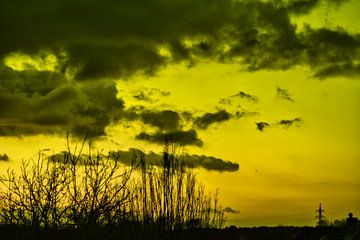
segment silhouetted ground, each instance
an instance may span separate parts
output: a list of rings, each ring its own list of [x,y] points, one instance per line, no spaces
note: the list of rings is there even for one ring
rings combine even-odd
[[[223,229],[191,229],[169,232],[164,231],[159,228],[145,229],[139,225],[133,224],[125,224],[121,226],[90,227],[79,229],[36,229],[29,227],[24,227],[15,225],[9,226],[0,225],[0,239],[34,239],[41,240],[45,239],[56,240],[81,240],[89,239],[100,240],[123,239],[129,240],[136,239],[151,239],[200,240],[204,239],[215,240],[283,240],[339,240],[345,239],[348,229],[344,227],[324,227],[320,228],[308,227],[268,227],[242,228],[230,227]]]

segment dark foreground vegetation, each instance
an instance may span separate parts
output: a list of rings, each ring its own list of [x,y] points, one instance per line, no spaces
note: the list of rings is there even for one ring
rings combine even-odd
[[[96,240],[105,239],[158,239],[193,240],[331,240],[360,239],[358,238],[346,238],[349,234],[348,229],[341,227],[325,227],[321,228],[313,227],[270,227],[238,228],[192,228],[180,229],[169,231],[161,227],[155,228],[154,227],[148,228],[137,223],[128,223],[115,226],[102,226],[84,227],[77,229],[71,227],[55,229],[43,228],[36,228],[28,226],[10,225],[2,225],[0,228],[1,239],[28,239],[75,240],[92,239]]]
[[[162,162],[156,166],[147,164],[143,153],[134,156],[133,163],[130,167],[119,164],[120,155],[111,152],[106,156],[100,152],[94,154],[89,151],[86,155],[82,152],[86,141],[79,147],[71,150],[69,145],[61,160],[43,157],[40,153],[37,160],[22,161],[20,171],[10,170],[0,178],[0,222],[1,238],[6,236],[12,239],[143,239],[169,238],[191,229],[212,229],[221,228],[224,223],[224,213],[218,202],[218,193],[212,194],[206,193],[204,185],[197,180],[194,173],[181,158],[178,147],[170,143],[165,144]]]
[[[6,174],[0,177],[0,239],[49,239],[53,240],[112,239],[174,239],[199,240],[203,239],[248,240],[340,240],[349,234],[349,229],[345,227],[274,227],[242,228],[230,227],[222,228],[225,221],[224,212],[218,201],[218,193],[210,194],[205,191],[205,187],[196,178],[195,174],[182,158],[178,147],[169,143],[165,144],[163,156],[160,163],[152,165],[147,164],[144,153],[135,154],[132,166],[124,166],[119,163],[120,155],[114,152],[105,155],[100,152],[83,154],[85,142],[78,148],[68,149],[61,158],[39,156],[36,160],[23,161],[20,170],[8,170]]]

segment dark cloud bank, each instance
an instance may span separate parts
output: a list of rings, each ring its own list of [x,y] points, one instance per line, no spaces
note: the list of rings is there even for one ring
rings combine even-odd
[[[134,112],[124,109],[124,102],[116,96],[117,92],[114,78],[126,79],[137,73],[152,75],[168,63],[187,62],[191,66],[203,58],[226,63],[241,60],[239,67],[252,71],[264,69],[273,70],[284,70],[300,65],[311,68],[315,77],[324,78],[335,76],[359,76],[360,36],[340,28],[334,29],[305,27],[303,31],[296,31],[296,26],[291,23],[290,16],[307,14],[323,2],[335,7],[346,1],[336,0],[293,1],[227,0],[199,0],[185,1],[181,0],[123,1],[107,0],[103,1],[87,0],[38,1],[2,0],[0,6],[0,136],[12,136],[62,133],[67,130],[77,136],[101,137],[105,135],[105,128],[111,123],[121,120],[139,120],[156,128],[157,132],[137,134],[137,139],[160,143],[160,139],[171,135],[175,141],[184,144],[203,145],[195,129],[205,129],[217,122],[223,122],[237,116],[243,116],[241,112],[234,114],[223,110],[194,117],[194,129],[183,129],[180,125],[179,114],[171,111],[156,112],[152,111]],[[59,59],[54,71],[40,70],[30,65],[20,71],[11,68],[5,64],[4,60],[10,53],[23,53],[31,55],[41,55],[45,50],[52,53]],[[256,102],[257,99],[245,92],[239,92],[238,97]],[[133,97],[143,101],[149,101],[146,93],[140,93]],[[171,55],[165,56],[158,52],[160,47],[167,49]],[[191,40],[192,44],[185,44],[185,40]],[[278,123],[288,127],[288,122]],[[260,130],[267,124],[261,124]]]
[[[144,123],[156,128],[156,132],[149,133],[145,132],[142,132],[136,135],[136,139],[160,144],[164,144],[165,141],[173,142],[184,146],[187,145],[203,146],[203,141],[198,136],[198,130],[206,130],[215,125],[234,119],[238,119],[244,117],[251,117],[257,115],[257,112],[251,112],[244,110],[236,110],[233,114],[224,109],[220,109],[213,112],[206,112],[200,115],[192,112],[185,112],[179,113],[171,110],[155,111],[150,112],[146,110],[132,116],[135,118],[141,119]],[[192,128],[188,130],[184,129],[182,125],[190,125]]]
[[[202,140],[198,138],[197,132],[194,130],[174,130],[176,131],[164,132],[159,131],[152,134],[151,134],[144,132],[139,133],[136,137],[136,139],[141,140],[143,140],[154,143],[163,144],[166,142],[164,141],[170,141],[184,146],[185,145],[195,145],[201,147],[203,144]]]
[[[239,170],[239,164],[228,161],[210,156],[189,154],[184,154],[178,157],[183,161],[185,165],[190,168],[203,168],[209,170],[224,172],[234,172]],[[137,164],[140,154],[144,154],[146,163],[149,165],[158,166],[162,166],[162,154],[154,153],[155,152],[144,153],[138,149],[132,148],[127,151],[120,150],[116,152],[110,154],[115,154],[120,162],[127,165]],[[69,159],[67,156],[68,152],[65,151],[48,157],[49,161],[60,162],[65,162],[65,159]],[[82,164],[86,164],[86,160],[88,156],[84,154],[79,157],[78,163]],[[102,155],[106,158],[108,156]]]

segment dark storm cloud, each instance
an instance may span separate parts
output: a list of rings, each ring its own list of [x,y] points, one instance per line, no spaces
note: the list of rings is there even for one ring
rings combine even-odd
[[[91,83],[71,83],[62,75],[50,72],[42,71],[15,71],[8,67],[2,65],[0,73],[0,136],[11,136],[64,133],[65,131],[69,131],[79,137],[97,137],[105,135],[105,127],[113,121],[119,119],[123,106],[123,101],[116,98],[117,91],[114,83],[105,81],[98,81]]]
[[[0,154],[0,161],[5,161],[5,162],[9,161],[9,158],[7,154]]]
[[[35,1],[23,5],[21,1],[5,0],[1,3],[0,18],[0,33],[3,37],[0,41],[0,53],[5,54],[16,51],[33,52],[44,47],[57,50],[65,50],[69,55],[63,66],[77,66],[76,79],[88,79],[110,77],[129,76],[139,71],[149,74],[153,74],[170,60],[175,62],[184,60],[192,62],[198,57],[202,57],[228,61],[241,57],[248,70],[269,69],[286,69],[295,65],[304,64],[315,68],[320,66],[313,65],[310,58],[311,42],[315,36],[308,31],[296,33],[296,26],[291,23],[289,16],[291,12],[306,13],[323,2],[332,5],[340,5],[345,0],[318,0],[272,1],[248,0],[239,1],[229,0],[197,0],[189,1],[175,0],[171,1],[159,0],[134,2],[108,0],[104,2],[92,1],[74,1],[66,0],[56,3],[43,0]],[[171,53],[170,59],[159,54],[159,46],[165,46]],[[323,39],[325,53],[333,50],[326,43],[327,39]],[[184,44],[185,39],[195,40],[191,46]],[[329,64],[333,60],[324,55],[324,61]],[[224,44],[228,45],[229,51],[224,52]],[[343,42],[342,48],[347,49],[346,42]],[[353,37],[358,38],[354,35],[348,34]]]
[[[289,91],[288,90],[283,88],[277,87],[276,92],[277,90],[277,97],[279,98],[293,102],[294,102],[294,100]]]
[[[258,130],[260,131],[264,131],[264,129],[265,129],[271,126],[270,125],[270,124],[266,122],[257,122],[256,125]]]
[[[352,0],[279,0],[272,0],[270,1],[276,5],[276,6],[285,8],[290,14],[301,15],[309,14],[310,12],[318,7],[322,6],[327,8],[328,12],[330,7],[335,9],[341,5],[342,4],[350,1]]]
[[[220,110],[214,113],[206,113],[200,117],[195,118],[194,121],[195,126],[196,126],[201,129],[207,129],[211,124],[225,122],[223,121],[228,121],[232,116],[230,113],[225,110]]]
[[[27,96],[31,96],[35,94],[42,96],[47,94],[58,86],[64,82],[64,78],[62,74],[48,71],[27,70],[21,71],[14,71],[12,68],[8,67],[2,63],[0,63],[0,91],[14,94],[21,93]]]
[[[320,4],[321,0],[295,0],[293,1],[289,1],[289,2],[286,6],[289,12],[291,13],[300,14],[306,14],[308,13]]]
[[[151,126],[157,128],[156,133],[151,133],[144,131],[134,137],[139,140],[143,140],[159,144],[164,144],[165,140],[169,140],[184,145],[193,145],[202,146],[202,141],[197,134],[197,130],[207,130],[211,125],[223,123],[232,119],[238,119],[244,117],[251,117],[259,114],[256,112],[251,112],[244,110],[236,110],[233,114],[228,112],[227,110],[218,110],[212,113],[204,113],[200,115],[195,112],[187,112],[189,111],[178,112],[174,110],[151,110],[141,106],[130,108],[124,111],[123,117],[129,121],[139,120],[143,123]]]
[[[153,126],[157,127],[162,130],[174,130],[178,129],[179,125],[180,118],[178,113],[174,111],[168,110],[165,110],[161,111],[145,111],[140,114],[141,119],[145,124],[149,124]]]
[[[183,161],[186,167],[191,168],[203,168],[209,170],[224,172],[234,172],[239,170],[239,164],[228,161],[210,156],[190,154],[186,153],[178,156],[179,160]],[[126,151],[120,150],[113,152],[108,156],[104,155],[100,155],[101,159],[106,158],[110,156],[115,156],[118,161],[128,166],[139,163],[140,155],[141,153],[145,158],[145,160],[148,165],[157,166],[163,166],[163,161],[162,163],[163,156],[162,154],[151,152],[145,153],[138,149],[134,148],[130,148],[130,149]],[[66,150],[48,157],[49,161],[66,163],[67,164],[71,164],[71,159],[76,159],[77,156],[70,156]],[[78,159],[77,163],[82,164],[86,164],[86,160],[90,157],[83,153]],[[112,159],[111,157],[108,159]]]
[[[140,70],[149,75],[153,75],[164,62],[165,59],[158,54],[155,46],[151,46],[145,45],[146,46],[130,44],[126,46],[120,46],[112,45],[108,46],[80,45],[73,46],[69,48],[69,53],[71,57],[68,63],[70,65],[77,66],[79,70],[76,75],[75,78],[79,80],[85,80],[101,78],[115,78],[119,76],[126,77],[130,76]]]
[[[191,131],[184,131],[181,123],[182,119],[179,113],[174,110],[160,110],[148,109],[143,106],[136,106],[128,109],[122,112],[121,116],[124,120],[129,122],[134,121],[141,121],[144,125],[149,125],[156,128],[157,133],[153,135],[148,133],[144,132],[139,133],[136,137],[136,139],[152,141],[153,142],[158,142],[159,144],[163,144],[165,139],[171,135],[175,134],[178,141],[182,141],[187,144],[193,144],[191,138]]]
[[[56,3],[43,0],[35,1],[29,4],[24,4],[20,1],[4,1],[0,4],[1,36],[8,36],[0,41],[1,53],[17,50],[32,51],[45,46],[50,47],[64,47],[70,52],[71,60],[84,65],[80,77],[105,75],[110,76],[123,70],[145,68],[157,66],[162,63],[161,57],[154,53],[158,43],[173,43],[185,36],[191,36],[195,34],[201,34],[214,36],[218,28],[231,19],[225,11],[231,10],[232,2],[228,0],[224,1],[214,1],[196,0],[191,2],[176,0],[170,2],[162,0],[142,1],[135,3],[131,1],[120,1],[108,0],[100,3],[96,1],[75,1],[66,0]],[[204,51],[208,50],[203,43],[198,46]],[[116,68],[120,65],[121,69]],[[99,68],[97,64],[103,67]]]
[[[322,68],[318,70],[314,76],[320,79],[322,79],[330,77],[341,77],[339,76],[354,78],[359,76],[360,74],[360,64],[352,63],[344,63],[342,64],[333,64]]]
[[[194,130],[187,130],[189,131],[181,130],[174,130],[176,131],[164,132],[160,132],[150,133],[142,132],[137,135],[136,138],[137,139],[159,144],[163,144],[167,141],[169,141],[182,145],[195,145],[201,147],[203,144],[202,140],[198,138],[197,132]]]
[[[309,27],[302,33],[300,37],[307,46],[306,51],[307,60],[308,64],[314,68],[315,72],[314,77],[325,78],[336,76],[344,76],[348,77],[359,73],[359,68],[357,63],[360,58],[359,52],[360,48],[360,35],[353,35],[340,28],[336,30],[331,30],[323,28],[314,30]]]
[[[325,2],[337,6],[345,0],[312,1],[300,0],[293,1],[227,0],[199,0],[185,1],[181,0],[121,1],[70,0],[56,1],[38,0],[25,3],[20,0],[3,0],[0,4],[0,57],[2,61],[12,53],[26,53],[33,56],[45,50],[52,52],[58,59],[58,65],[54,71],[41,71],[35,68],[18,71],[13,70],[0,61],[0,136],[18,135],[51,134],[68,130],[79,136],[86,134],[97,137],[105,135],[105,127],[123,117],[139,117],[135,114],[123,112],[123,100],[116,98],[115,78],[127,79],[137,73],[152,75],[167,64],[177,63],[183,61],[190,67],[203,59],[224,62],[240,62],[239,67],[252,71],[267,69],[272,70],[285,70],[298,65],[310,67],[313,71],[315,77],[324,78],[335,76],[358,76],[360,53],[360,35],[341,29],[314,29],[308,26],[301,31],[296,31],[296,26],[289,20],[292,13],[305,13]],[[189,139],[182,136],[190,133],[179,129],[175,114],[169,114],[171,121],[149,120],[148,116],[140,117],[148,124],[177,133],[179,139]],[[209,113],[197,118],[195,125],[203,129],[216,122],[224,122],[232,117],[225,109],[216,113]],[[165,134],[159,130],[156,135],[142,136],[156,143]],[[253,101],[253,96],[241,91],[239,97]],[[193,133],[192,144],[201,142]],[[160,48],[165,48],[170,54],[161,54]],[[139,94],[136,98],[146,100],[146,95]],[[154,118],[163,114],[155,113]]]

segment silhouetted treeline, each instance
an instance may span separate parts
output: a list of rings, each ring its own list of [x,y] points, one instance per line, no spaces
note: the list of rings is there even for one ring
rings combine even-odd
[[[162,162],[160,167],[147,164],[144,153],[134,157],[134,162],[130,167],[119,165],[119,154],[113,153],[104,159],[101,152],[94,154],[88,153],[84,160],[83,155],[84,142],[79,149],[71,150],[69,146],[63,157],[65,161],[59,162],[45,160],[40,153],[37,160],[22,161],[20,171],[9,170],[0,179],[0,217],[1,231],[5,234],[14,235],[15,238],[27,238],[38,232],[42,233],[38,238],[53,238],[52,234],[60,239],[84,236],[88,239],[100,235],[106,236],[106,239],[136,239],[151,235],[155,238],[172,236],[176,232],[199,228],[220,228],[224,222],[224,213],[218,202],[218,193],[212,194],[206,193],[204,185],[198,182],[194,173],[179,156],[177,146],[169,143],[165,144]]]
[[[0,239],[50,239],[54,240],[71,239],[77,240],[88,239],[160,239],[199,240],[203,239],[250,240],[317,240],[321,239],[334,240],[343,239],[349,229],[345,227],[266,227],[250,228],[222,227],[225,221],[224,212],[218,201],[218,192],[210,194],[205,191],[205,186],[198,181],[194,173],[181,158],[178,146],[169,143],[165,144],[162,162],[148,164],[145,155],[141,152],[134,156],[133,164],[120,165],[118,152],[108,154],[106,158],[101,152],[83,154],[85,142],[78,148],[71,150],[69,145],[61,161],[50,160],[40,155],[37,160],[22,161],[20,171],[8,170],[6,174],[0,177]]]

